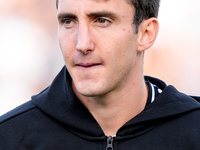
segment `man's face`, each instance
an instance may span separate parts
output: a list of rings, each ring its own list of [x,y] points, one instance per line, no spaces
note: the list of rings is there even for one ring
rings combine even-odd
[[[108,93],[121,88],[133,78],[134,78],[133,74],[137,71],[133,69],[136,61],[137,53],[137,41],[138,35],[135,34],[135,28],[133,24],[134,8],[124,0],[59,0],[58,9],[58,13],[59,29],[58,33],[60,46],[63,54],[66,66],[71,76],[76,89],[79,93],[85,96],[102,96]]]

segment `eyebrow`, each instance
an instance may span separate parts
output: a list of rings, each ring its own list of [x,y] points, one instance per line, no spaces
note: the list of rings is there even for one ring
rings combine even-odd
[[[86,15],[89,16],[90,18],[94,17],[93,18],[103,17],[107,17],[112,19],[116,19],[117,17],[117,15],[112,12],[104,11],[101,11],[97,12],[92,12]]]
[[[64,18],[70,18],[77,19],[76,15],[75,15],[71,13],[59,13],[57,17],[59,19],[57,20],[62,20]]]
[[[87,14],[88,17],[91,18],[106,17],[113,19],[117,19],[118,18],[116,14],[112,12],[104,11],[100,11],[96,12],[92,12]],[[75,15],[71,13],[66,13],[68,12],[64,13],[59,13],[57,17],[60,21],[61,20],[64,18],[70,18],[77,19],[79,18]]]

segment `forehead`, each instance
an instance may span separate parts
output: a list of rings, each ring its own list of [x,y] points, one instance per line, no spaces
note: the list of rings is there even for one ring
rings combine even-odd
[[[90,1],[99,2],[105,2],[110,0],[92,0]]]
[[[130,0],[58,0],[58,11],[63,11],[76,10],[74,9],[84,10],[88,9],[92,11],[92,10],[97,9],[106,9],[108,11],[112,9],[119,10],[128,9],[125,7],[130,7],[132,9],[134,8],[133,5],[130,4]]]
[[[90,0],[96,2],[104,1],[105,2],[110,0]],[[130,0],[125,0],[129,3],[132,1]],[[58,1],[60,0],[56,0],[56,3],[60,2]]]

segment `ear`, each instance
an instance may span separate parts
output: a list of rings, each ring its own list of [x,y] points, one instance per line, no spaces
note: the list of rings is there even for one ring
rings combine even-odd
[[[151,18],[147,20],[144,20],[140,25],[138,29],[139,29],[138,32],[138,51],[141,52],[146,50],[152,46],[156,39],[158,32],[159,28],[159,24],[156,18]]]

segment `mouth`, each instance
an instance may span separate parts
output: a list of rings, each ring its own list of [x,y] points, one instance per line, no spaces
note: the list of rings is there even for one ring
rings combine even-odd
[[[101,63],[87,63],[83,64],[85,63],[81,63],[76,65],[78,67],[85,68],[89,68],[96,67],[101,65]]]

